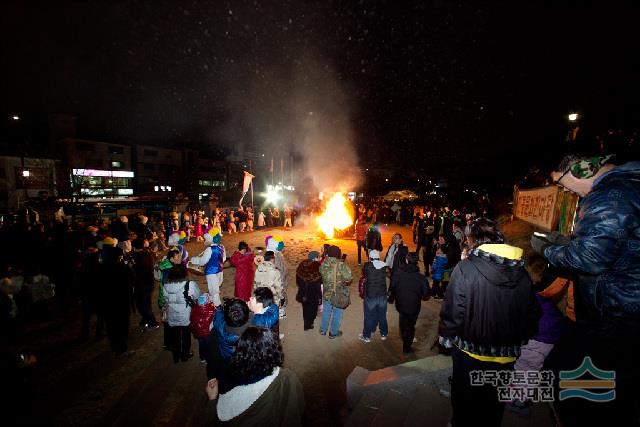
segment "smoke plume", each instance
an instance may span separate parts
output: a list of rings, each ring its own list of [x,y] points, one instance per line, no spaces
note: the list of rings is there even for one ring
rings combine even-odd
[[[351,118],[355,107],[346,84],[341,80],[329,61],[318,54],[304,52],[292,59],[278,61],[278,58],[269,58],[248,71],[246,67],[233,67],[225,73],[235,76],[234,83],[228,86],[225,92],[224,103],[227,119],[223,127],[216,130],[216,139],[230,143],[241,157],[248,151],[264,153],[267,171],[271,158],[275,159],[275,170],[276,182],[280,180],[280,159],[285,158],[286,177],[290,172],[290,155],[297,159],[295,167],[296,183],[300,184],[304,177],[309,177],[318,191],[346,191],[355,188],[360,183],[360,173],[351,123]]]

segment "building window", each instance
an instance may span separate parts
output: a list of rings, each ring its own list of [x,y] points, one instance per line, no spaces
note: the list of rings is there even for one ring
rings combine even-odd
[[[121,168],[123,167],[122,162],[118,161],[112,161],[111,163],[111,167],[114,168]]]
[[[158,155],[158,151],[156,150],[144,149],[144,153],[143,151],[144,156],[147,156],[154,157]]]
[[[112,154],[123,154],[124,152],[124,147],[120,146],[115,146],[111,145],[110,147],[109,145],[109,153]]]
[[[225,185],[225,181],[221,180],[199,180],[199,185],[203,187],[224,187]]]

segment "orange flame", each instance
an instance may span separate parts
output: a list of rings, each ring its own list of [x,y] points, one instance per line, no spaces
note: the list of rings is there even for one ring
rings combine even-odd
[[[352,216],[350,210],[350,204],[344,194],[340,193],[335,193],[328,202],[324,211],[316,220],[319,228],[329,240],[335,236],[335,231],[340,231],[350,227],[353,223]]]

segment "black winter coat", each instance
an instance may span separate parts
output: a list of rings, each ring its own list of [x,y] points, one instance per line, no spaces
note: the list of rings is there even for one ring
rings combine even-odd
[[[298,291],[295,299],[302,304],[317,305],[321,303],[322,299],[321,284],[322,286],[322,277],[319,271],[320,264],[318,262],[309,260],[303,260],[298,266],[296,270],[296,282],[298,286]]]
[[[131,292],[134,280],[134,275],[130,267],[121,262],[111,262],[107,264],[102,264],[102,272],[100,277],[102,290],[107,318],[111,315],[129,315]]]
[[[367,279],[365,296],[368,298],[374,298],[388,295],[387,290],[386,279],[387,275],[386,274],[387,268],[376,269],[372,262],[366,262],[363,267],[363,273]]]
[[[478,355],[498,357],[517,357],[520,353],[520,346],[528,341],[537,331],[537,324],[541,313],[532,288],[531,280],[522,260],[511,260],[497,256],[475,248],[469,255],[469,259],[459,262],[452,274],[440,315],[439,333],[441,337],[465,351]]]
[[[568,245],[564,246],[553,245],[545,249],[544,254],[553,266],[572,270],[579,275],[579,285],[575,287],[575,302],[577,322],[599,323],[606,319],[624,318],[638,325],[640,321],[640,162],[634,161],[616,167],[596,180],[590,193],[580,201],[573,237]]]
[[[396,270],[392,277],[390,292],[394,294],[395,300],[395,305],[398,312],[409,315],[416,315],[420,312],[422,299],[429,294],[427,278],[419,271],[418,265],[405,264]]]
[[[148,291],[152,291],[155,283],[154,272],[154,257],[150,252],[143,250],[142,252],[134,251],[132,256],[133,260],[132,270],[134,274],[134,283],[137,290]]]

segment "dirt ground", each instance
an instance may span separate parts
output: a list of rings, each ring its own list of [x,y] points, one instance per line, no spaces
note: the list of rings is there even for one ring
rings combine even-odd
[[[170,353],[162,350],[162,329],[143,333],[137,327],[139,316],[131,316],[130,348],[136,351],[135,355],[122,359],[115,358],[109,350],[107,339],[80,343],[75,340],[80,328],[78,310],[72,307],[65,318],[34,334],[37,341],[32,347],[34,351],[46,354],[29,374],[26,395],[12,411],[16,416],[16,425],[32,424],[71,425],[211,425],[211,412],[204,392],[205,366],[196,358],[174,365]],[[266,235],[280,234],[286,243],[284,254],[291,272],[288,287],[289,302],[286,319],[282,320],[280,329],[284,334],[285,366],[296,372],[304,387],[306,406],[306,425],[340,425],[346,414],[346,378],[355,366],[361,366],[367,369],[377,369],[434,354],[429,350],[436,336],[440,300],[424,302],[417,326],[415,355],[403,356],[398,327],[398,316],[393,306],[388,308],[389,339],[383,342],[377,332],[371,343],[364,343],[357,339],[363,327],[363,304],[357,293],[358,270],[355,240],[336,239],[330,242],[341,247],[356,278],[352,286],[352,304],[345,312],[342,326],[343,336],[331,341],[318,333],[320,318],[316,320],[315,329],[304,332],[301,305],[295,302],[295,268],[310,250],[319,250],[324,241],[318,237],[313,229],[300,227],[292,229],[275,229],[223,236],[223,243],[231,255],[240,240],[245,240],[252,247],[263,246]],[[382,226],[383,246],[389,246],[393,233],[400,232],[410,243],[411,231],[409,227]],[[233,295],[234,268],[226,268],[221,294]],[[203,250],[203,243],[192,242],[186,245],[191,255],[196,255]],[[194,275],[202,291],[207,290],[204,277]],[[192,349],[197,355],[197,343],[193,341]]]

